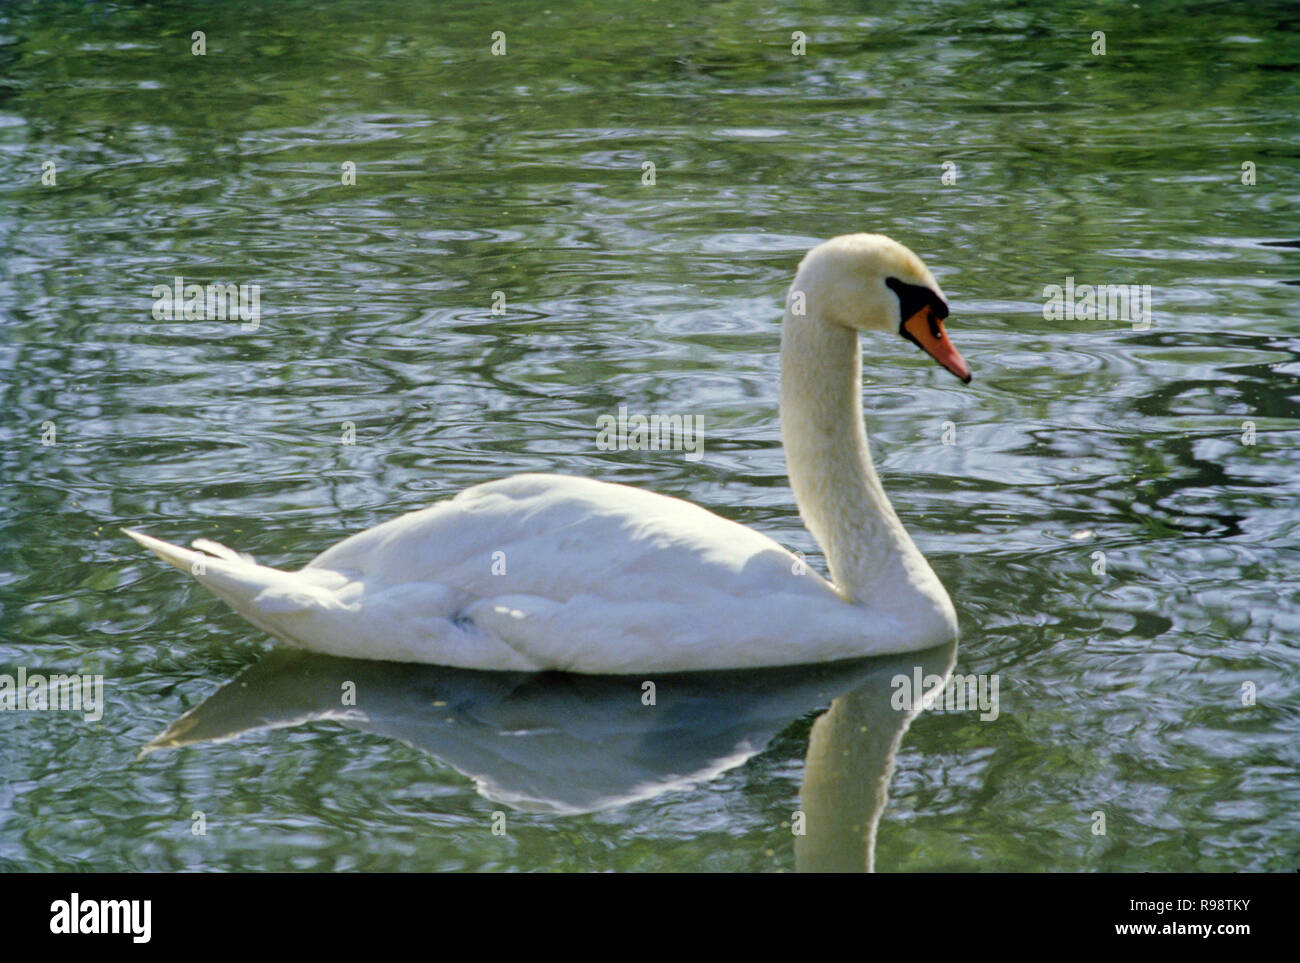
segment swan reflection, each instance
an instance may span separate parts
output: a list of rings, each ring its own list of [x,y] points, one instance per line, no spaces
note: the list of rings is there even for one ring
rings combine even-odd
[[[332,657],[279,647],[182,716],[143,749],[142,755],[162,749],[230,740],[250,732],[329,720],[398,740],[429,755],[471,779],[482,796],[520,811],[573,814],[612,809],[711,779],[757,755],[796,719],[829,705],[812,727],[799,806],[806,831],[794,838],[798,870],[871,870],[875,831],[883,806],[897,748],[916,709],[897,709],[895,678],[916,673],[947,678],[956,651],[953,643],[923,652],[812,666],[725,672],[608,676],[490,672]]]

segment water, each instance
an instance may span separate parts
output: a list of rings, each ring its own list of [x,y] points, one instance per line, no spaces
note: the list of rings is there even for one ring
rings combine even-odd
[[[1299,21],[1291,4],[767,4],[664,1],[644,4],[202,3],[183,9],[76,3],[9,4],[0,15],[0,288],[3,419],[2,671],[103,673],[108,706],[97,723],[71,713],[0,713],[0,867],[8,869],[628,869],[783,870],[865,860],[870,829],[879,870],[1292,870],[1300,866],[1299,514],[1300,342],[1297,233]],[[734,679],[660,680],[661,712],[647,722],[639,692],[596,681],[505,678],[287,656],[207,594],[118,534],[128,524],[179,541],[206,534],[280,565],[296,566],[345,535],[478,482],[537,468],[589,475],[686,497],[821,559],[788,494],[775,412],[779,301],[801,253],[821,238],[859,229],[889,232],[928,259],[954,308],[950,329],[977,377],[965,388],[899,339],[866,342],[864,392],[874,455],[897,509],[954,597],[963,632],[954,670],[999,677],[1000,715],[923,711],[909,726],[882,710],[895,664]],[[175,277],[260,285],[259,330],[217,320],[153,320],[153,288]],[[619,408],[702,416],[706,453],[597,451],[595,421]],[[1151,285],[1152,324],[1043,318],[1044,286],[1078,283]],[[342,678],[371,700],[365,719],[329,706]],[[137,754],[192,709],[169,739],[233,738]],[[820,812],[834,834],[793,835],[795,812]],[[894,767],[884,811],[871,786]],[[791,31],[807,33],[807,55],[791,55]],[[507,55],[491,56],[492,31],[506,32]],[[206,31],[206,56],[191,55],[192,31]]]

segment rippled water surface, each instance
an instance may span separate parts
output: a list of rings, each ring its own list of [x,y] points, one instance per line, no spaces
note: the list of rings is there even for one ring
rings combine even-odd
[[[1292,870],[1300,867],[1300,475],[1299,18],[1291,3],[659,3],[387,3],[7,4],[0,14],[0,366],[3,370],[0,671],[103,673],[108,706],[98,722],[70,713],[0,712],[0,868],[13,869],[791,869],[865,860],[864,825],[878,818],[874,862],[880,870]],[[864,394],[874,457],[900,514],[953,596],[963,630],[955,671],[999,677],[1000,713],[922,712],[906,731],[884,708],[894,665],[660,681],[662,713],[647,720],[638,682],[501,676],[345,662],[285,654],[183,575],[143,553],[117,530],[128,524],[177,541],[209,535],[277,565],[298,566],[340,537],[479,482],[538,468],[598,477],[686,497],[822,560],[792,505],[779,438],[776,377],[780,300],[801,254],[817,240],[858,229],[888,232],[926,257],[953,305],[950,329],[977,376],[964,387],[898,338],[864,342]],[[702,416],[706,455],[597,450],[595,419],[619,409]],[[175,278],[260,285],[260,324],[153,318],[153,288]],[[1074,282],[1151,286],[1152,322],[1044,318],[1044,291]],[[339,708],[340,679],[358,684],[366,712]],[[820,813],[821,837],[792,834],[794,813]],[[199,704],[155,753],[140,749]],[[894,765],[883,815],[871,787]]]

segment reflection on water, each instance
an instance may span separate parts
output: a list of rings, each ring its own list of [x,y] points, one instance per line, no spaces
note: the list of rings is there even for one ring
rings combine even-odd
[[[824,665],[748,671],[662,675],[654,678],[489,672],[344,659],[278,648],[181,717],[147,745],[143,753],[235,738],[259,730],[333,721],[406,743],[469,777],[483,797],[521,811],[574,814],[610,809],[692,786],[748,761],[802,714],[830,705],[814,724],[802,788],[802,833],[792,826],[800,871],[872,869],[875,837],[898,744],[917,709],[896,707],[897,675],[948,676],[957,646],[952,644],[920,653]]]

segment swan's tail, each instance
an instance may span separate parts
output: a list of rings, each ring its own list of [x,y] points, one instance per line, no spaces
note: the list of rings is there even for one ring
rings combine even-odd
[[[301,645],[294,637],[294,617],[310,613],[321,614],[344,606],[332,588],[304,575],[257,564],[251,557],[206,539],[196,540],[193,544],[204,551],[184,548],[133,530],[123,529],[124,533],[168,563],[190,574],[252,624],[291,645]],[[322,571],[319,575],[328,576],[335,574]]]

